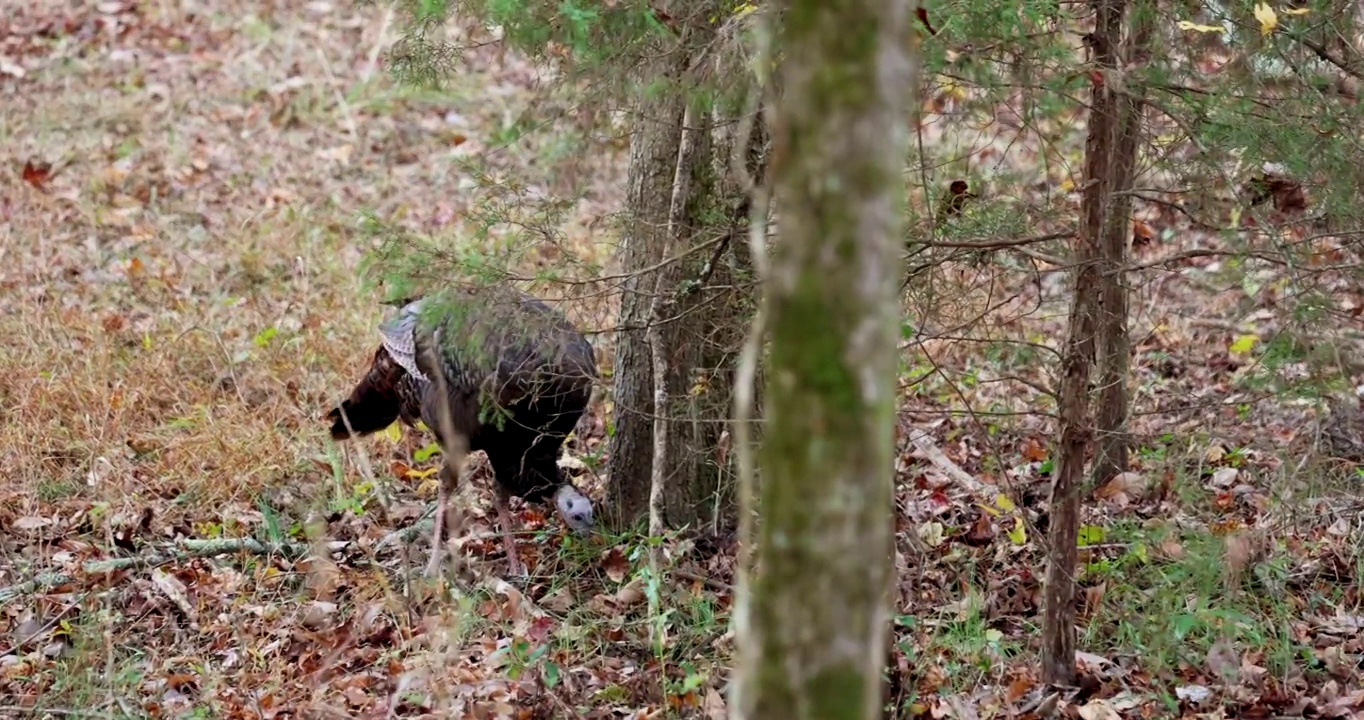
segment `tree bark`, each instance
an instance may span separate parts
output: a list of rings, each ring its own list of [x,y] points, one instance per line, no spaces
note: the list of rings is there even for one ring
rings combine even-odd
[[[729,369],[737,340],[727,337],[743,326],[743,316],[729,300],[734,291],[716,287],[730,280],[725,272],[706,273],[713,248],[726,227],[711,218],[724,216],[723,209],[735,201],[722,191],[712,168],[714,149],[711,114],[699,111],[693,114],[695,148],[685,156],[685,169],[690,179],[684,216],[688,219],[686,247],[695,248],[704,243],[705,247],[678,264],[671,317],[670,370],[668,415],[681,420],[672,424],[672,446],[677,448],[666,461],[671,478],[665,498],[665,514],[669,527],[698,527],[717,520],[724,525],[733,514],[733,490],[725,480],[716,450],[728,422],[731,387]]]
[[[614,382],[615,422],[609,449],[611,464],[607,523],[619,529],[634,525],[648,510],[651,494],[657,499],[668,526],[698,525],[719,516],[729,518],[735,504],[716,453],[730,407],[727,365],[732,365],[738,342],[736,331],[744,319],[722,294],[688,287],[704,274],[710,255],[697,244],[713,242],[718,233],[705,222],[715,208],[732,204],[713,177],[710,112],[694,112],[688,151],[681,152],[686,92],[671,88],[667,92],[640,93],[631,152],[626,233],[622,264],[628,277],[623,286]],[[684,87],[692,52],[705,43],[688,39],[656,64],[654,76]],[[652,337],[661,342],[659,354],[667,371],[659,388],[654,382]],[[662,487],[652,492],[655,464],[660,465]],[[668,438],[656,446],[655,427],[667,428]],[[666,449],[660,464],[654,456],[655,446]],[[659,389],[667,399],[661,407],[655,402]]]
[[[611,473],[608,487],[607,524],[621,530],[636,523],[648,510],[653,452],[652,417],[654,412],[652,362],[647,329],[652,320],[653,294],[660,283],[644,270],[656,264],[668,243],[670,230],[668,222],[684,106],[676,93],[650,94],[640,90],[637,97],[635,126],[631,141],[629,169],[627,179],[627,222],[624,234],[621,264],[628,277],[623,283],[613,378],[614,426],[608,447]],[[680,69],[678,60],[659,61],[661,76],[675,78]]]
[[[1132,201],[1129,193],[1133,186],[1138,146],[1143,124],[1143,107],[1139,88],[1129,87],[1113,101],[1118,117],[1112,150],[1106,212],[1100,249],[1100,287],[1096,334],[1099,373],[1098,386],[1098,409],[1096,416],[1097,444],[1090,487],[1096,487],[1128,469],[1130,446],[1128,423],[1130,404],[1128,386],[1130,373],[1131,345],[1128,329],[1128,289],[1124,269],[1129,259]],[[1125,54],[1127,68],[1145,63],[1152,23],[1153,8],[1138,6],[1132,12],[1132,31]]]
[[[895,198],[907,143],[906,123],[919,68],[911,27],[913,2],[874,0],[788,0],[782,4],[783,93],[773,116],[775,200],[782,219],[766,285],[765,310],[771,343],[766,377],[765,428],[759,456],[762,473],[757,575],[741,583],[738,611],[739,652],[733,713],[748,720],[867,719],[881,717],[881,681],[889,618],[888,593],[893,573],[893,455],[898,304],[896,286],[901,223]]]
[[[655,408],[667,408],[669,404],[668,381],[670,371],[663,332],[665,311],[674,304],[667,299],[670,273],[658,272],[653,295],[647,339],[651,352],[651,371],[654,391],[653,404]],[[671,240],[680,234],[679,224],[685,220],[687,201],[691,192],[691,166],[698,130],[691,126],[693,110],[689,107],[684,111],[670,204],[668,230],[662,253],[666,258],[671,249]],[[656,412],[653,421],[652,436],[653,444],[649,508],[649,535],[657,537],[664,533],[664,500],[668,487],[666,470],[669,453],[669,436],[673,430],[667,412]],[[651,544],[650,555],[651,570],[657,575],[660,570],[661,546]],[[658,593],[650,593],[650,617],[656,617]],[[656,637],[653,642],[661,644],[662,639]]]
[[[1096,29],[1087,37],[1098,77],[1093,83],[1085,162],[1085,187],[1082,199],[1082,221],[1075,251],[1074,295],[1063,359],[1059,389],[1060,436],[1049,518],[1049,550],[1044,603],[1042,675],[1043,682],[1072,686],[1075,679],[1075,568],[1077,564],[1080,497],[1084,464],[1093,435],[1089,417],[1089,385],[1095,353],[1095,342],[1101,274],[1097,260],[1101,257],[1100,247],[1106,224],[1106,209],[1111,196],[1119,120],[1119,96],[1107,82],[1116,70],[1124,9],[1123,0],[1091,0],[1096,13]]]

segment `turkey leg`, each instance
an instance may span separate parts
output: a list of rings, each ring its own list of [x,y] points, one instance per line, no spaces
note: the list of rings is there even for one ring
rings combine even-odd
[[[426,578],[435,577],[440,568],[444,543],[443,538],[445,529],[446,507],[451,487],[455,485],[449,463],[444,463],[441,468],[438,475],[438,490],[435,511],[434,509],[431,551],[431,555],[425,570]]]
[[[495,491],[495,503],[501,528],[505,551],[509,565],[509,573],[514,576],[526,576],[526,569],[521,562],[511,533],[512,525],[512,519],[509,509],[509,495],[499,487]]]

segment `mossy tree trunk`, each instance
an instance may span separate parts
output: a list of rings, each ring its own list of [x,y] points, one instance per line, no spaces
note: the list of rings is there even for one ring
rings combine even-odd
[[[823,718],[867,719],[881,717],[881,681],[889,617],[888,598],[893,572],[893,462],[899,259],[902,221],[896,197],[907,144],[907,119],[919,68],[911,24],[914,3],[876,0],[786,0],[772,9],[781,12],[782,92],[774,112],[772,168],[779,233],[765,283],[765,310],[770,339],[764,398],[765,426],[759,454],[761,477],[756,575],[741,581],[738,612],[739,656],[732,711],[738,718],[784,720]]]

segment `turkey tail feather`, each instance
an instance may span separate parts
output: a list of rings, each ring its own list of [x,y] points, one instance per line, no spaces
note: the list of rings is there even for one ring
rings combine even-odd
[[[363,436],[385,429],[399,418],[401,405],[397,387],[405,372],[382,347],[376,353],[371,366],[365,376],[355,387],[348,398],[328,413],[326,419],[332,422],[331,437],[337,440],[349,439],[352,435]]]

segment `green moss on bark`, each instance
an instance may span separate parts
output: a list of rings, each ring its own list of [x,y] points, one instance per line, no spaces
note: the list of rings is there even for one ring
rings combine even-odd
[[[894,417],[897,326],[895,283],[900,232],[894,196],[907,134],[903,126],[916,74],[908,28],[912,6],[875,0],[789,4],[782,37],[784,90],[773,125],[775,193],[781,228],[766,284],[770,356],[766,373],[764,441],[759,455],[762,474],[757,576],[750,597],[741,598],[741,641],[738,713],[741,718],[866,720],[881,716],[879,687],[889,615],[886,600],[892,572]]]

